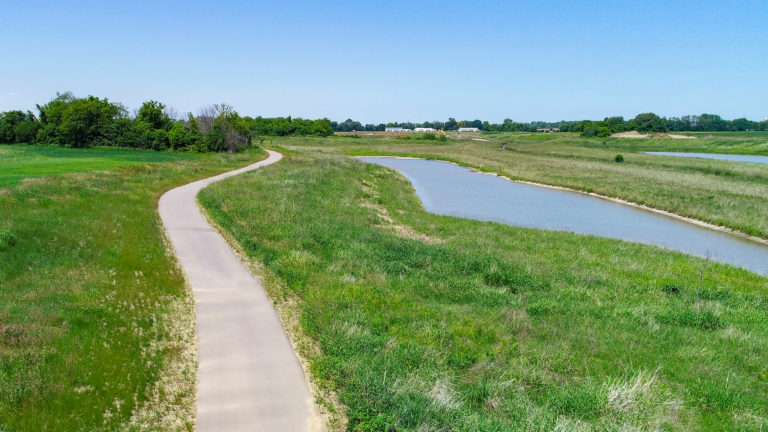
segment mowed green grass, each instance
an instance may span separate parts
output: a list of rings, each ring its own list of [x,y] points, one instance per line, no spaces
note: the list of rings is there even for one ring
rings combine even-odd
[[[34,146],[15,145],[0,147],[0,161],[2,168],[0,172],[0,188],[15,185],[24,179],[37,177],[92,170],[110,170],[138,163],[161,162],[168,162],[195,159],[194,155],[178,153],[164,153],[153,151],[145,151],[110,148],[98,148],[85,151],[78,149],[64,148],[56,146]]]
[[[0,189],[0,430],[25,431],[45,430],[49,431],[155,429],[192,429],[195,388],[194,317],[184,280],[167,249],[156,212],[157,199],[166,189],[238,167],[263,157],[258,151],[245,154],[197,156],[137,151],[81,150],[13,146],[0,148],[0,175],[4,179]],[[168,364],[181,365],[177,375],[167,373]],[[172,377],[176,380],[157,382]]]
[[[275,303],[296,304],[302,330],[317,343],[319,350],[304,349],[314,377],[323,385],[334,390],[347,410],[350,431],[658,430],[765,430],[768,420],[768,280],[746,271],[649,246],[600,238],[520,228],[426,214],[408,182],[394,171],[318,150],[293,151],[279,164],[212,185],[201,193],[200,201],[222,227],[233,235],[251,259],[263,262],[267,279],[280,281],[268,288]],[[306,140],[310,147],[336,142]],[[699,292],[698,279],[702,268],[705,276]]]
[[[758,154],[768,154],[768,138],[659,139],[584,139],[572,134],[488,134],[481,137],[492,141],[449,140],[444,143],[420,139],[334,137],[327,139],[310,139],[288,138],[274,143],[290,147],[317,149],[352,155],[395,155],[447,160],[483,171],[499,173],[510,178],[560,186],[622,199],[734,229],[752,235],[768,239],[768,165],[713,160],[646,155],[642,151],[674,151]],[[624,156],[624,163],[617,163],[613,160],[618,153]]]

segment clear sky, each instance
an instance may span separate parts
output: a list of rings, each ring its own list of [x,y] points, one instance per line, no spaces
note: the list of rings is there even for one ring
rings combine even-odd
[[[341,121],[349,117],[367,123],[479,118],[497,123],[507,117],[517,121],[599,119],[611,114],[629,117],[648,110],[666,116],[715,112],[728,119],[744,116],[757,121],[768,117],[768,2],[762,1],[570,1],[361,1],[339,2],[307,1],[186,1],[4,1],[0,15],[0,109],[34,109],[34,103],[45,103],[59,91],[106,97],[134,109],[147,99],[158,99],[181,112],[196,111],[203,105],[223,102],[233,105],[242,115],[323,117]]]

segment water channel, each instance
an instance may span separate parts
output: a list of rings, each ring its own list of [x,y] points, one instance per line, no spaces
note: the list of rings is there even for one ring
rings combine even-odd
[[[496,222],[522,227],[563,231],[618,239],[655,245],[702,257],[709,253],[712,259],[744,268],[768,277],[768,245],[732,234],[700,226],[671,217],[630,206],[578,193],[511,181],[492,175],[480,173],[467,168],[440,161],[383,157],[359,157],[360,160],[397,170],[410,181],[427,211],[436,214]]]

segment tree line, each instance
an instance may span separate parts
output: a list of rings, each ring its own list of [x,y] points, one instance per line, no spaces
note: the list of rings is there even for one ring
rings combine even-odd
[[[184,119],[177,119],[174,111],[161,102],[151,100],[146,102],[131,116],[122,104],[92,96],[80,98],[69,92],[61,93],[44,105],[36,105],[37,113],[14,110],[0,113],[0,144],[26,143],[30,144],[57,145],[75,148],[101,146],[123,147],[144,149],[207,152],[237,152],[248,148],[253,138],[259,136],[311,135],[326,136],[333,133],[330,121],[326,119],[314,120],[287,117],[269,118],[241,116],[228,104],[216,104],[201,109],[197,115],[189,114]]]
[[[653,113],[642,113],[627,121],[622,116],[607,117],[600,121],[587,120],[577,121],[545,122],[539,121],[524,123],[514,121],[508,118],[501,123],[489,123],[488,121],[472,120],[456,121],[453,117],[446,121],[429,121],[421,123],[405,122],[401,123],[395,122],[363,125],[359,122],[348,119],[341,123],[331,122],[332,129],[336,132],[367,131],[384,131],[386,127],[392,126],[410,129],[418,127],[433,128],[437,130],[454,131],[461,127],[474,127],[486,132],[535,132],[540,129],[551,129],[558,128],[564,132],[577,132],[588,137],[605,137],[617,132],[636,131],[643,133],[697,131],[715,132],[720,131],[768,131],[768,120],[759,122],[742,118],[726,120],[715,114],[688,115],[680,117],[661,117]]]
[[[463,127],[474,127],[484,131],[495,132],[528,132],[535,131],[540,128],[555,128],[559,126],[561,122],[535,122],[525,123],[515,122],[510,119],[506,119],[500,124],[492,124],[487,121],[475,120],[468,120],[458,121],[454,118],[450,118],[446,121],[426,121],[421,123],[407,122],[396,122],[372,124],[362,124],[358,121],[348,119],[343,122],[330,122],[334,132],[372,131],[383,131],[388,127],[401,127],[405,129],[424,128],[432,128],[436,130],[453,131]]]
[[[705,132],[734,131],[768,131],[768,120],[759,122],[741,118],[726,120],[715,114],[688,115],[680,117],[665,118],[652,113],[643,113],[630,120],[626,120],[620,116],[606,118],[601,121],[592,121],[588,120],[573,122],[565,122],[559,126],[561,131],[579,132],[582,136],[591,137],[607,137],[614,133],[633,131],[643,133],[688,132],[698,131]]]

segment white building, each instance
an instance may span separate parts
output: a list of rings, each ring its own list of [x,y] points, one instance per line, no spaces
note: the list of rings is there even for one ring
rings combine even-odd
[[[463,127],[458,129],[458,132],[479,132],[479,128],[473,127]]]
[[[385,132],[404,132],[404,129],[401,127],[386,127],[385,130]]]
[[[436,129],[430,127],[424,128],[426,127],[418,127],[413,130],[416,132],[436,132]]]

